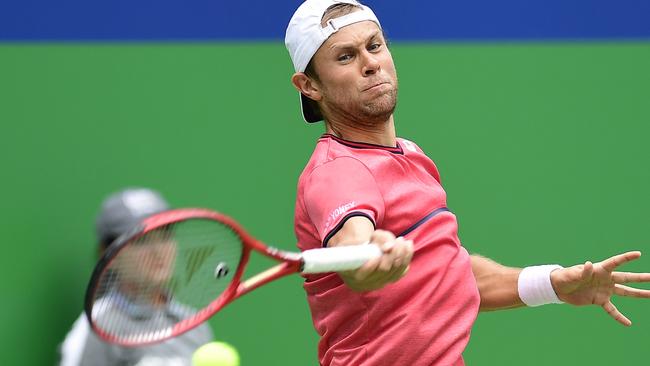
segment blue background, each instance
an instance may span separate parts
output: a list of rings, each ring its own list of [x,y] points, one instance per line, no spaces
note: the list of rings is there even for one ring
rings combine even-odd
[[[265,0],[225,1],[193,0],[189,1],[151,0],[134,1],[130,0],[90,1],[78,0],[56,1],[32,0],[13,1],[0,3],[0,41],[105,41],[237,40],[274,40],[283,38],[286,25],[292,13],[302,1],[295,0],[271,1]],[[442,1],[402,0],[398,1],[366,1],[376,12],[391,39],[400,40],[543,40],[627,39],[636,40],[650,38],[650,0],[613,1],[609,0],[561,0],[531,1],[511,0],[489,1],[470,0]]]

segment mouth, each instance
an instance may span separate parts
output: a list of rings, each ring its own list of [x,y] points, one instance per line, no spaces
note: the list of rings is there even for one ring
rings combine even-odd
[[[383,82],[376,83],[371,85],[367,87],[362,90],[363,92],[368,91],[370,91],[380,88],[389,83],[385,81],[381,81]]]

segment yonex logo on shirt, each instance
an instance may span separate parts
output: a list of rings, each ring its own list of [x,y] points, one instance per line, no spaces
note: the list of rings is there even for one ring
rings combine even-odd
[[[340,206],[331,212],[328,218],[326,225],[328,229],[332,223],[336,221],[338,217],[339,217],[343,214],[348,210],[356,205],[356,201],[352,201],[350,202]]]

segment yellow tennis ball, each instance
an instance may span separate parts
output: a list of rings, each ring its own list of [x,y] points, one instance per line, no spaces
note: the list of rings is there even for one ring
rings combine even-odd
[[[223,342],[210,342],[200,347],[193,353],[192,360],[192,366],[239,366],[240,359],[237,350],[230,344]]]

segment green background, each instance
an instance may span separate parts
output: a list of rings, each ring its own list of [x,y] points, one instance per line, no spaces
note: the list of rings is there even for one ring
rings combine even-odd
[[[0,327],[1,365],[53,365],[58,345],[81,310],[83,293],[95,260],[94,216],[105,195],[126,186],[148,186],[160,190],[176,207],[198,206],[216,209],[235,217],[254,235],[280,248],[295,249],[292,224],[296,181],[324,127],[304,124],[299,114],[298,96],[288,81],[293,69],[281,43],[243,44],[82,44],[0,45],[0,153],[2,165],[0,229],[2,234]],[[449,206],[459,218],[461,240],[469,250],[513,266],[546,263],[572,264],[599,260],[624,250],[648,248],[650,163],[650,43],[494,44],[395,44],[392,48],[400,79],[399,105],[395,115],[398,135],[416,141],[438,165],[449,199]],[[644,364],[645,347],[650,335],[650,301],[618,298],[615,304],[635,322],[631,329],[619,325],[596,307],[553,306],[480,314],[465,355],[468,365]],[[258,289],[213,317],[210,322],[218,338],[233,343],[241,352],[243,365],[315,365],[317,338],[310,319],[300,277],[294,276]],[[650,271],[650,256],[624,268]],[[271,262],[255,260],[251,269],[261,269]]]

